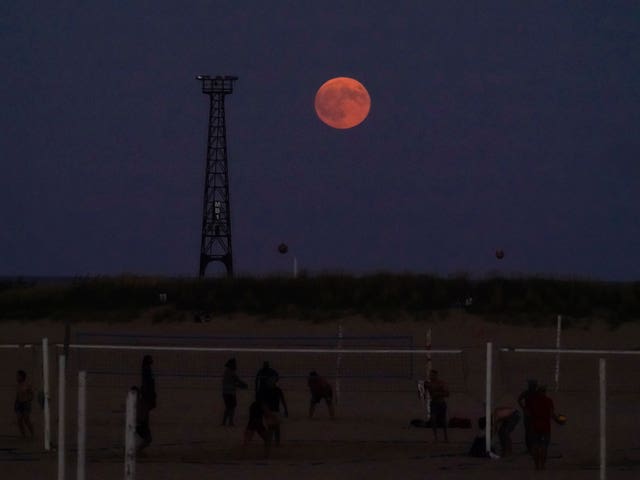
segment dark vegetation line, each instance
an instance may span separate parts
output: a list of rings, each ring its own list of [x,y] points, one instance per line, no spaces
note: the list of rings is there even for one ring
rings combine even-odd
[[[13,279],[0,281],[0,319],[35,319],[42,318],[65,319],[91,314],[96,318],[129,319],[146,310],[160,306],[157,320],[189,320],[199,315],[213,316],[243,313],[268,317],[332,318],[341,314],[355,314],[384,319],[397,318],[398,312],[418,319],[432,313],[461,308],[472,314],[512,321],[554,321],[554,315],[561,314],[574,319],[597,317],[605,319],[614,326],[624,322],[640,319],[640,282],[607,282],[588,280],[533,277],[472,279],[465,276],[443,278],[430,275],[404,274],[378,274],[358,277],[342,275],[302,276],[298,278],[276,277],[249,277],[206,279],[128,276],[79,278],[58,283],[34,280]],[[166,303],[159,295],[166,294]]]

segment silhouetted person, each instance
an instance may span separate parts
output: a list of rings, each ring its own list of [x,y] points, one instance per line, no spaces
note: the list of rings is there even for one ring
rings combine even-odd
[[[439,379],[437,370],[430,370],[429,380],[425,382],[424,386],[428,391],[430,395],[431,423],[435,441],[438,441],[437,432],[437,428],[442,428],[444,432],[444,438],[445,442],[448,442],[447,428],[447,406],[446,399],[449,395],[448,389],[445,383]]]
[[[531,416],[531,441],[533,458],[536,470],[544,470],[547,457],[548,447],[550,442],[551,422],[551,418],[559,422],[558,418],[555,413],[553,401],[546,395],[546,386],[540,386],[535,394],[530,399],[529,405]]]
[[[309,411],[309,418],[313,417],[316,405],[323,400],[326,402],[331,419],[335,417],[333,402],[333,393],[331,385],[315,371],[309,373],[308,384],[311,395]]]
[[[530,379],[527,383],[527,389],[520,394],[518,398],[518,403],[522,410],[523,419],[523,423],[525,431],[525,442],[528,453],[531,453],[531,415],[529,403],[531,399],[537,392],[538,385],[536,380]]]
[[[272,387],[262,391],[261,398],[264,403],[267,407],[271,415],[267,417],[267,425],[268,433],[275,441],[275,445],[280,445],[281,436],[280,421],[280,406],[282,403],[284,418],[288,417],[288,409],[284,395],[284,394],[280,387],[275,383]]]
[[[264,440],[265,457],[269,456],[271,441],[271,436],[267,429],[267,423],[272,424],[274,420],[270,417],[273,417],[266,404],[265,404],[257,400],[250,405],[249,412],[249,419],[245,430],[243,444],[243,456],[247,446],[253,437],[254,433],[256,433]]]
[[[268,361],[264,361],[262,368],[257,372],[255,380],[255,389],[256,399],[259,399],[262,394],[269,389],[274,387],[279,378],[279,375],[277,371],[271,367]]]
[[[142,440],[138,448],[139,452],[151,443],[152,439],[150,428],[150,411],[156,408],[156,403],[157,399],[154,374],[152,370],[153,358],[149,355],[145,355],[143,358],[141,372],[141,385],[139,391],[138,405],[137,412],[138,415],[136,431]]]
[[[16,379],[17,383],[16,388],[16,394],[14,406],[14,410],[16,414],[18,426],[22,437],[26,438],[25,426],[29,433],[30,438],[34,438],[34,429],[30,418],[31,406],[34,396],[33,390],[31,386],[27,381],[26,371],[18,370],[16,374]]]
[[[227,424],[233,427],[234,423],[234,415],[237,404],[236,388],[247,389],[248,385],[237,376],[237,363],[235,358],[230,358],[225,364],[225,369],[222,380],[222,393],[225,406],[222,423],[223,426]]]
[[[508,407],[496,407],[493,412],[492,418],[493,428],[493,433],[498,437],[501,448],[500,452],[501,456],[509,456],[512,452],[512,445],[511,434],[520,420],[520,414],[516,408]]]

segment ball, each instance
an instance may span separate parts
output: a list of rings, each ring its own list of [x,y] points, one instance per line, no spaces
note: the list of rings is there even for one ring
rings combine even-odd
[[[499,260],[504,258],[504,251],[501,249],[497,249],[495,253],[496,258],[499,259]]]
[[[288,247],[285,243],[281,243],[278,247],[278,249],[279,253],[284,254],[286,254],[288,251]]]

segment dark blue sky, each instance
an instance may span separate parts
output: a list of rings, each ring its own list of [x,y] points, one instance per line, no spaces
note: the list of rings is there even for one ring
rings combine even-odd
[[[485,274],[489,272],[566,275],[615,280],[640,280],[640,4],[636,1],[601,2],[427,1],[286,1],[92,2],[9,0],[0,5],[0,275],[196,274],[198,267],[208,102],[194,76],[200,74],[239,76],[234,93],[226,101],[235,268],[239,274],[261,274],[289,270],[293,252],[302,270],[362,273],[377,271]],[[312,105],[317,87],[333,76],[353,76],[366,86],[373,101],[369,118],[357,128],[340,132],[318,121]],[[280,256],[275,248],[282,240],[290,245],[290,256]],[[504,248],[506,258],[498,262],[492,252]],[[210,264],[210,273],[221,272],[222,264]]]

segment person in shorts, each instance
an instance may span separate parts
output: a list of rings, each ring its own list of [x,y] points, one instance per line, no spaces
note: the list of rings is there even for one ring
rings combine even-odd
[[[315,371],[310,371],[308,379],[308,385],[311,395],[309,411],[309,418],[313,417],[315,410],[317,404],[323,400],[324,400],[327,405],[331,419],[335,418],[335,415],[333,403],[333,393],[331,385]]]
[[[30,418],[31,410],[31,406],[34,396],[33,390],[31,386],[27,381],[27,377],[26,372],[22,370],[18,370],[16,374],[16,379],[17,383],[16,388],[16,394],[14,406],[14,410],[17,417],[18,426],[22,437],[26,438],[25,426],[28,431],[30,438],[34,438],[34,429]]]
[[[547,457],[548,447],[550,442],[551,424],[551,419],[560,422],[554,410],[554,404],[551,398],[546,395],[546,386],[539,386],[536,394],[532,396],[529,403],[529,407],[531,416],[531,439],[532,453],[536,470],[544,470]]]
[[[424,382],[424,386],[430,394],[431,423],[435,441],[438,441],[437,429],[442,427],[444,434],[444,441],[448,443],[447,424],[447,406],[446,399],[449,395],[449,390],[445,383],[439,378],[437,370],[431,370],[429,376],[429,380]]]
[[[230,358],[225,364],[225,368],[222,380],[222,394],[225,407],[222,421],[222,425],[234,426],[234,416],[237,403],[236,388],[247,389],[248,385],[238,377],[237,372],[237,363],[235,358]]]

